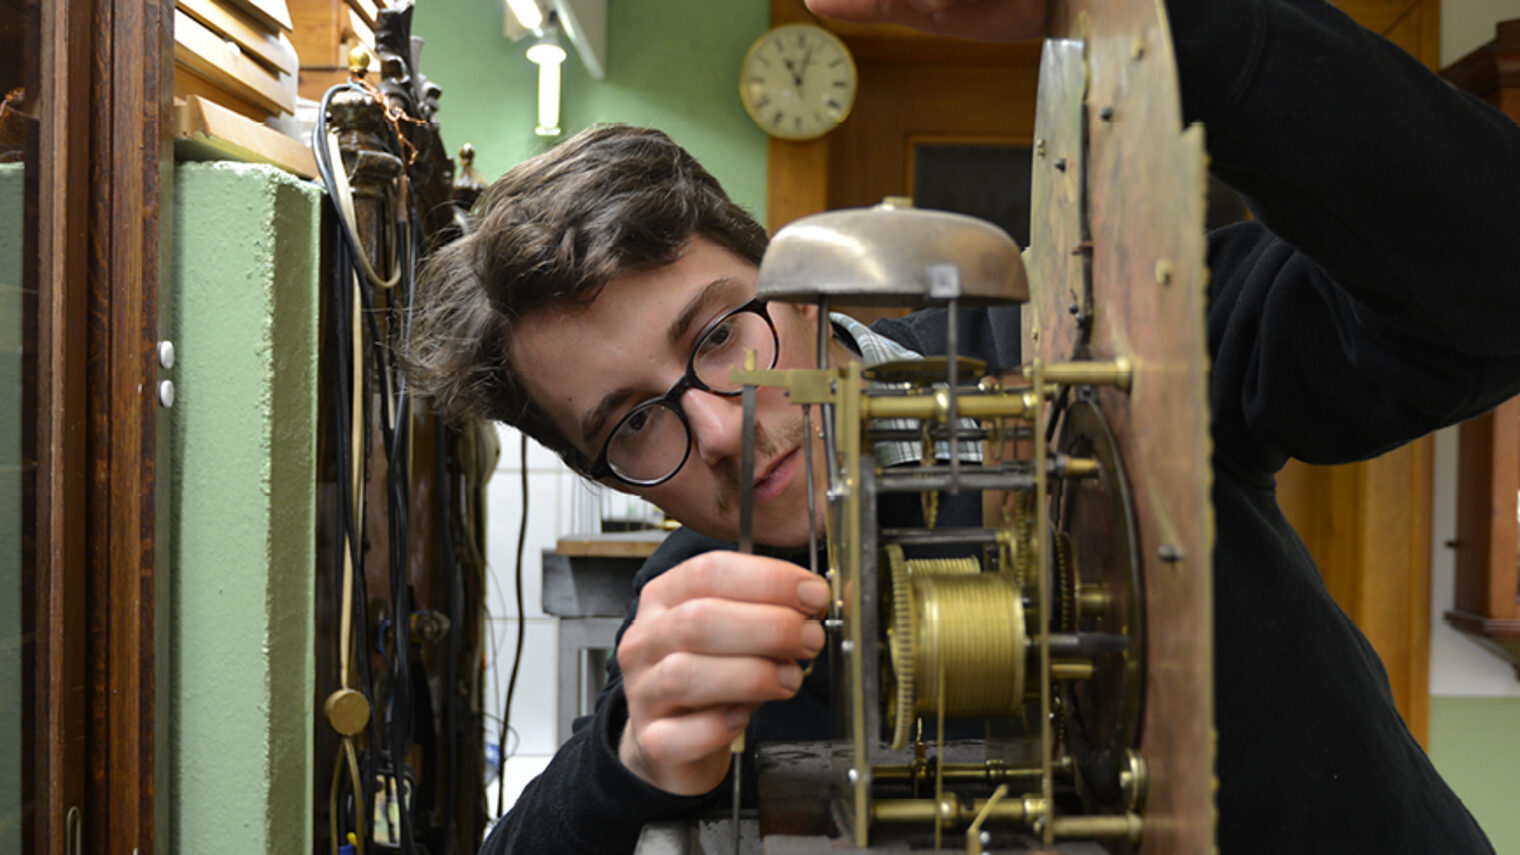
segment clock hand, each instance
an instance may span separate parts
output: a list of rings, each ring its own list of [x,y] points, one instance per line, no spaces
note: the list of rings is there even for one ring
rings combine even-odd
[[[802,77],[799,68],[793,64],[789,57],[783,57],[783,61],[787,69],[791,75],[795,86],[800,88],[802,84]]]

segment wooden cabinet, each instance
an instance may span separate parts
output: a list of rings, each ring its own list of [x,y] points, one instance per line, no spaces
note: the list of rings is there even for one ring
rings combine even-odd
[[[1517,542],[1517,494],[1520,490],[1520,399],[1513,399],[1489,414],[1462,424],[1460,433],[1455,607],[1444,616],[1448,623],[1471,636],[1515,666],[1520,676],[1520,587],[1520,546]]]
[[[1520,670],[1520,536],[1517,497],[1520,492],[1520,397],[1460,427],[1455,607],[1444,616],[1448,623],[1472,637]],[[1498,23],[1495,39],[1442,71],[1443,77],[1458,87],[1471,92],[1520,122],[1520,19]]]

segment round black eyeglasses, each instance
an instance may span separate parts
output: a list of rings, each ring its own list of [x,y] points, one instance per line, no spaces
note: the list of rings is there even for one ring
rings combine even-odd
[[[742,388],[730,380],[730,368],[742,368],[746,350],[756,351],[756,365],[769,369],[776,367],[780,340],[766,309],[766,301],[753,299],[716,319],[701,333],[690,355],[685,373],[665,394],[637,405],[618,421],[588,473],[594,479],[609,477],[636,487],[656,486],[677,475],[689,456],[691,448],[691,427],[678,401],[687,390],[693,389],[730,397],[740,395]]]

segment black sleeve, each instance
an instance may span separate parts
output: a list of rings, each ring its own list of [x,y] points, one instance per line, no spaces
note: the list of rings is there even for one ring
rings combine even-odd
[[[1001,306],[987,309],[967,308],[958,310],[956,328],[958,354],[984,360],[991,374],[1012,372],[1020,366],[1021,335],[1019,306]],[[919,310],[905,317],[880,319],[870,326],[873,330],[923,355],[944,355],[948,348],[946,309]]]
[[[1245,194],[1258,221],[1224,230],[1209,242],[1211,391],[1217,452],[1228,461],[1271,472],[1290,456],[1321,464],[1369,457],[1440,427],[1484,411],[1520,390],[1520,150],[1520,129],[1502,114],[1440,80],[1402,51],[1318,0],[1171,0],[1170,7],[1187,119],[1205,121],[1212,171]]]
[[[711,794],[687,797],[663,792],[630,772],[619,760],[617,746],[628,716],[616,654],[608,658],[608,682],[598,698],[593,715],[575,721],[573,735],[556,753],[548,767],[526,787],[514,805],[489,834],[480,851],[482,855],[524,855],[528,853],[628,853],[634,850],[642,826],[649,821],[681,815],[710,804],[723,787]],[[635,576],[635,595],[617,637],[619,641],[638,610],[638,593],[647,582],[689,556],[729,545],[682,529],[669,535]]]

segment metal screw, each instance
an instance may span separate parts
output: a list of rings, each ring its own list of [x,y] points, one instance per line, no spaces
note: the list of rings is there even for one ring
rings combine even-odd
[[[158,398],[161,405],[166,408],[172,408],[174,404],[175,394],[175,388],[172,380],[164,380],[159,383],[158,388]]]
[[[843,639],[840,644],[840,650],[843,655],[850,655],[853,651],[853,642],[848,639]]]
[[[847,779],[849,783],[853,785],[859,782],[859,774],[858,770],[854,768],[850,768],[847,772]]]
[[[1154,270],[1155,278],[1158,284],[1167,285],[1171,282],[1171,265],[1168,259],[1163,258],[1157,260]]]
[[[1066,170],[1067,164],[1066,158],[1059,158],[1054,161],[1054,165],[1057,170],[1063,172]]]
[[[175,362],[175,349],[172,341],[166,340],[158,342],[157,349],[157,353],[160,365],[165,369],[173,369]]]
[[[1168,543],[1161,546],[1158,551],[1158,555],[1161,560],[1170,563],[1175,563],[1182,560],[1183,554],[1180,548],[1173,544]]]
[[[1099,113],[1100,119],[1105,122],[1112,121],[1114,116],[1115,111],[1112,106],[1108,106],[1101,109]]]

